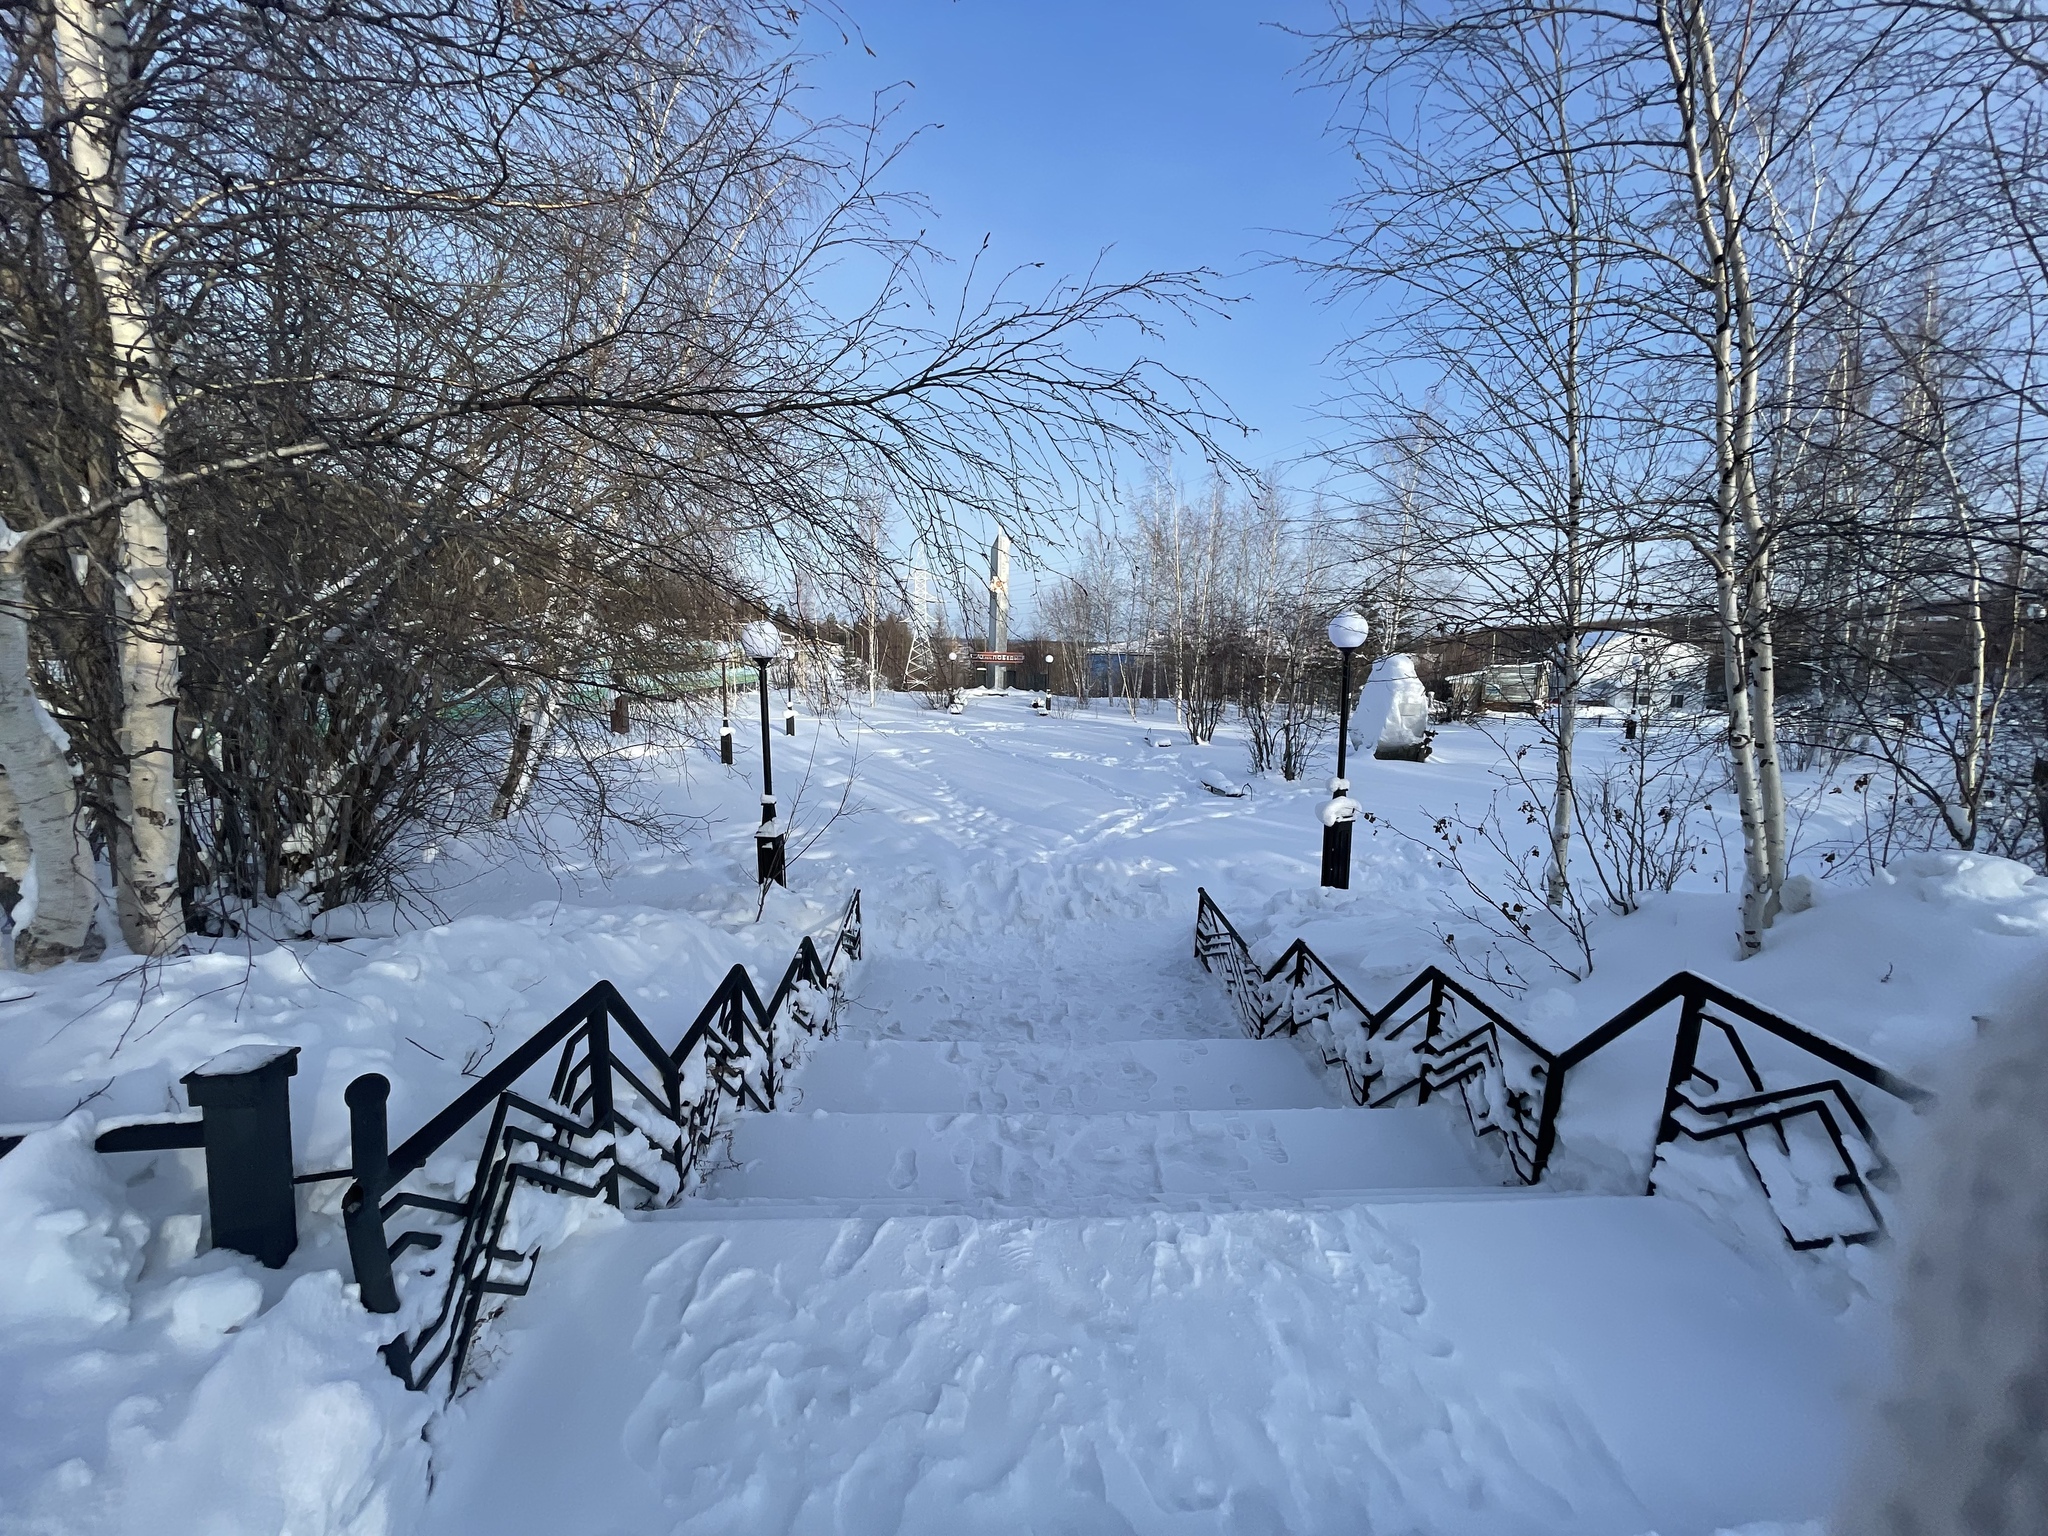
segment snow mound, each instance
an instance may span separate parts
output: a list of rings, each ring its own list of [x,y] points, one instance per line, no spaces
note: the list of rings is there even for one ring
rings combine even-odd
[[[1971,920],[1994,931],[2022,933],[2048,933],[2048,879],[2018,861],[1979,853],[1935,851],[1911,854],[1886,866],[1886,877],[1909,888],[1921,901],[1979,909],[1971,914]]]
[[[323,1536],[380,1536],[409,1528],[425,1475],[421,1425],[430,1400],[406,1391],[375,1354],[390,1326],[362,1310],[354,1292],[333,1269],[299,1275],[266,1312],[265,1296],[286,1282],[239,1255],[162,1241],[151,1250],[149,1228],[92,1144],[94,1118],[81,1110],[58,1126],[31,1134],[0,1162],[0,1475],[0,1531],[106,1536],[145,1530],[167,1536],[270,1532]]]
[[[1429,698],[1417,675],[1413,656],[1392,655],[1375,662],[1352,715],[1350,742],[1355,753],[1406,754],[1423,745],[1429,737]]]
[[[30,1135],[0,1163],[0,1292],[0,1337],[29,1333],[49,1341],[80,1342],[130,1320],[129,1286],[140,1270],[149,1227],[124,1202],[92,1146],[94,1119],[81,1110],[57,1127]]]
[[[326,1271],[301,1277],[257,1324],[231,1337],[180,1413],[138,1414],[116,1409],[104,1511],[111,1530],[152,1530],[164,1536],[232,1531],[378,1536],[410,1527],[413,1493],[424,1466],[401,1470],[397,1463],[425,1460],[418,1424],[429,1404],[389,1376],[374,1353],[389,1325],[365,1312],[336,1272]]]

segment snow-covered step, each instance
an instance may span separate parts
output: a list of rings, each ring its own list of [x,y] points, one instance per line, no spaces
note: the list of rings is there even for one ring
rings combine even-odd
[[[1725,1245],[1697,1214],[1675,1201],[1640,1197],[1563,1197],[1094,1218],[625,1222],[584,1232],[547,1256],[534,1289],[491,1328],[492,1380],[450,1406],[434,1433],[437,1479],[421,1528],[461,1536],[550,1536],[565,1531],[842,1532],[1114,1531],[1152,1533],[1427,1531],[1433,1536],[1686,1536],[1825,1514],[1842,1464],[1842,1398],[1857,1340],[1840,1321]]]
[[[1319,1067],[1289,1041],[1244,1038],[1149,1040],[1072,1046],[1057,1050],[1021,1044],[853,1039],[841,1036],[822,1043],[797,1077],[787,1103],[798,1111],[883,1112],[1099,1113],[1123,1110],[1279,1109],[1333,1107],[1346,1102],[1339,1078]]]
[[[1442,1107],[1370,1110],[1349,1107],[1250,1111],[1200,1110],[1093,1114],[843,1114],[802,1110],[740,1117],[731,1144],[734,1166],[711,1175],[702,1192],[714,1199],[910,1199],[1049,1208],[1116,1198],[1138,1206],[1164,1195],[1215,1195],[1500,1185],[1502,1174]]]
[[[1052,955],[1041,964],[1010,956],[991,966],[937,965],[926,955],[892,956],[880,951],[864,959],[849,981],[852,1027],[864,1035],[914,1041],[978,1040],[1063,1047],[1107,1042],[1237,1036],[1241,1029],[1221,988],[1187,959],[1185,935],[1176,929],[1164,947],[1119,925],[1088,930],[1067,940],[1069,953]]]
[[[1330,1190],[1301,1193],[1258,1191],[1215,1194],[1158,1195],[1139,1201],[1116,1197],[1070,1198],[1031,1205],[996,1200],[965,1202],[956,1199],[907,1197],[755,1198],[729,1200],[698,1194],[672,1208],[636,1214],[636,1219],[682,1224],[709,1224],[815,1218],[893,1220],[964,1215],[978,1219],[1013,1219],[1033,1216],[1126,1218],[1143,1212],[1184,1217],[1264,1211],[1328,1212],[1352,1208],[1367,1199],[1375,1206],[1428,1202],[1532,1202],[1580,1197],[1516,1185],[1504,1186],[1437,1186],[1412,1189]]]

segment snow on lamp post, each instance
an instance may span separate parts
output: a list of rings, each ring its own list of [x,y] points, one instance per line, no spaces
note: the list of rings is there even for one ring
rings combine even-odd
[[[779,820],[772,784],[772,736],[770,720],[769,666],[782,652],[782,638],[773,623],[758,620],[741,630],[741,647],[757,669],[760,702],[763,757],[762,820],[757,832],[757,880],[787,885],[785,832]]]
[[[1331,620],[1327,635],[1341,657],[1340,698],[1336,776],[1331,780],[1332,797],[1322,809],[1323,832],[1321,885],[1328,888],[1348,889],[1354,824],[1361,808],[1350,797],[1346,766],[1352,656],[1370,638],[1368,621],[1354,609],[1346,609]]]

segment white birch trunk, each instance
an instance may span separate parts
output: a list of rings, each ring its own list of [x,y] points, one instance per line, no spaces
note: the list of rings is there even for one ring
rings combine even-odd
[[[1990,749],[2003,690],[1992,683],[1983,563],[1968,496],[1954,465],[1945,414],[1939,424],[1937,451],[1948,485],[1952,512],[1968,565],[1967,604],[1970,668],[1968,691],[1970,717],[1961,759],[1955,766],[1957,801],[1951,805],[1943,795],[1937,803],[1949,834],[1960,850],[1973,850],[1979,831]],[[2014,593],[2024,589],[2023,570],[2019,563],[2024,545],[2016,541]],[[2009,639],[2004,677],[2011,676]],[[2018,633],[2018,624],[2008,622],[2008,636]]]
[[[149,319],[144,266],[132,242],[122,184],[121,128],[112,94],[126,70],[127,40],[119,8],[93,0],[53,0],[55,55],[60,95],[73,121],[65,140],[72,170],[78,179],[88,252],[105,319],[123,488],[142,492],[125,502],[120,514],[115,643],[122,693],[117,739],[127,770],[118,798],[123,815],[114,858],[121,928],[130,946],[143,955],[161,955],[177,949],[185,938],[178,882],[180,828],[174,750],[180,659],[172,612],[173,576],[167,529],[149,488],[164,473],[167,406],[161,353]]]
[[[91,850],[80,829],[76,788],[69,762],[32,688],[25,583],[14,560],[0,560],[0,765],[36,877],[37,897],[33,919],[14,939],[14,964],[21,970],[41,970],[88,950],[98,898]],[[16,868],[10,849],[9,872],[23,879],[28,868]]]
[[[530,689],[523,695],[508,757],[507,768],[493,810],[493,819],[506,820],[521,810],[530,794],[542,754],[551,737],[556,720],[556,697],[552,687],[542,686],[536,690]]]
[[[1658,4],[1657,25],[1679,112],[1688,190],[1709,273],[1715,313],[1713,342],[1716,535],[1712,556],[1722,637],[1731,771],[1743,834],[1744,874],[1739,942],[1745,956],[1757,951],[1776,910],[1784,867],[1784,803],[1776,753],[1774,684],[1765,535],[1756,494],[1753,462],[1758,340],[1741,237],[1741,214],[1733,183],[1733,130],[1726,117],[1703,0],[1680,0],[1687,10],[1682,24],[1701,75],[1689,68],[1669,2]]]
[[[1571,904],[1570,864],[1572,828],[1575,814],[1575,729],[1583,667],[1579,648],[1586,618],[1585,490],[1586,433],[1579,371],[1586,319],[1583,258],[1575,164],[1560,94],[1558,141],[1566,147],[1561,159],[1568,236],[1569,318],[1561,384],[1565,408],[1566,498],[1564,525],[1563,651],[1549,835],[1551,854],[1544,899],[1551,908],[1562,911]]]

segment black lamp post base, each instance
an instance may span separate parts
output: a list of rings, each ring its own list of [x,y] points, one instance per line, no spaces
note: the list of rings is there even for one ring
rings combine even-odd
[[[1348,889],[1353,837],[1353,822],[1345,820],[1325,825],[1323,833],[1321,884],[1325,888]]]
[[[728,723],[722,730],[720,737],[720,760],[723,765],[730,765],[734,762],[733,743],[733,734]]]
[[[769,835],[757,835],[757,879],[764,884],[771,881],[786,886],[786,834],[777,833]]]

